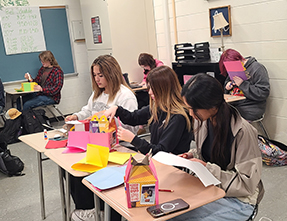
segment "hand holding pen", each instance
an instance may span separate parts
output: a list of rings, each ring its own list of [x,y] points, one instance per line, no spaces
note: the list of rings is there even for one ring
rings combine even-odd
[[[231,90],[235,84],[236,83],[232,80],[233,81],[229,81],[226,85],[225,87],[226,89],[227,90]]]

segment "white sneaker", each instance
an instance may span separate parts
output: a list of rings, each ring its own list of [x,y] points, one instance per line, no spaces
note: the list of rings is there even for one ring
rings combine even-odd
[[[74,210],[71,216],[72,220],[77,221],[95,221],[96,219],[96,213],[95,209],[84,210],[78,209],[79,210]]]

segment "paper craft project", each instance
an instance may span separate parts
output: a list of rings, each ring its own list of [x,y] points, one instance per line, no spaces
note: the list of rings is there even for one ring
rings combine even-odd
[[[60,141],[53,140],[49,140],[46,145],[45,148],[47,149],[51,149],[62,148],[67,146],[67,139],[63,140],[58,140]]]
[[[236,61],[229,61],[223,62],[229,76],[232,81],[233,79],[234,78],[232,77],[237,76],[244,80],[248,80],[247,79],[245,72],[245,68],[242,63],[242,62],[238,60]]]
[[[109,154],[109,158],[108,161],[114,163],[120,164],[122,165],[127,162],[132,154],[132,156],[136,155],[136,153],[132,153],[120,152],[114,151],[116,152],[112,152]]]
[[[107,167],[100,170],[84,178],[85,179],[90,183],[99,191],[100,191],[112,188],[120,185],[124,183],[124,179],[125,171],[127,166],[125,165],[126,166],[114,167]]]
[[[71,166],[71,168],[78,171],[82,171],[92,173],[101,169],[107,166],[108,162],[109,154],[109,148],[107,147],[97,145],[89,144],[87,146],[87,150],[86,157]]]
[[[32,91],[34,91],[34,86],[39,84],[35,83],[37,82],[24,82],[26,83],[21,83],[21,90],[25,92]]]
[[[158,183],[158,179],[155,168],[152,161],[150,160],[151,152],[149,152],[142,161],[136,161],[132,156],[127,164],[127,168],[125,172],[125,182],[127,201],[128,208],[137,207],[150,206],[155,205],[159,203]]]
[[[63,153],[74,153],[85,152],[87,149],[87,144],[94,144],[107,147],[110,148],[110,134],[108,133],[90,133],[87,131],[69,131],[68,134],[68,140],[67,147],[64,151]]]
[[[209,186],[210,185],[217,185],[221,183],[221,182],[212,175],[209,170],[200,163],[198,162],[194,162],[184,158],[175,155],[170,153],[162,152],[164,151],[160,151],[152,157],[154,159],[161,163],[168,165],[183,167],[189,169],[194,172],[201,181],[205,187]]]

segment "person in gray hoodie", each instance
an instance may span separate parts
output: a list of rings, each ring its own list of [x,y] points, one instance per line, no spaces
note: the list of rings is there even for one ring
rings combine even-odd
[[[266,68],[261,64],[253,57],[248,57],[244,58],[238,51],[231,49],[227,49],[222,55],[219,62],[219,65],[222,75],[227,76],[224,85],[225,93],[244,96],[246,97],[246,99],[234,102],[232,104],[240,113],[243,118],[249,121],[253,121],[259,119],[265,113],[266,107],[266,101],[269,95],[270,91],[269,76]],[[243,80],[239,77],[235,76],[232,82],[228,75],[223,62],[228,61],[235,61],[240,60],[246,69],[245,73],[247,77],[247,80]]]

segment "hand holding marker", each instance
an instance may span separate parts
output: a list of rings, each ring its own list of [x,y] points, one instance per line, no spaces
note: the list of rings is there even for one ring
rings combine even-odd
[[[32,79],[30,74],[28,73],[30,72],[25,73],[28,75],[28,79],[31,83],[32,81]]]

